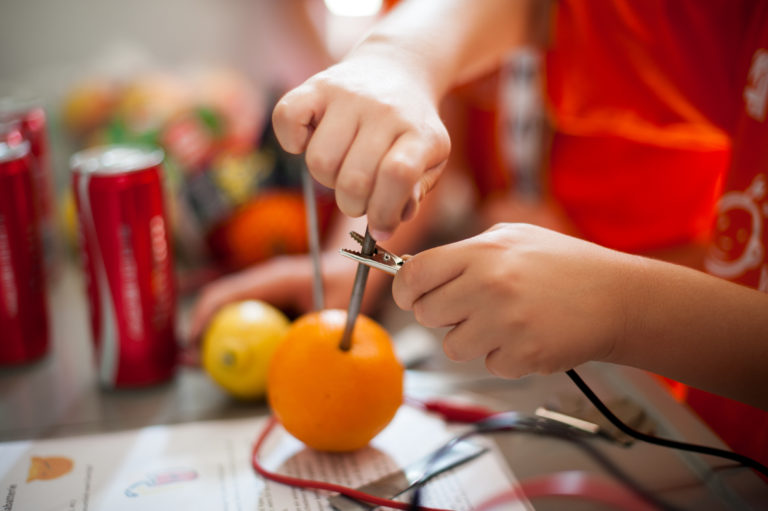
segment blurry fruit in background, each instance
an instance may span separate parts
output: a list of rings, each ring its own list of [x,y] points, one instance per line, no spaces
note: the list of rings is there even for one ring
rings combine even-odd
[[[212,249],[218,252],[235,268],[242,268],[278,255],[302,253],[308,251],[308,238],[306,227],[305,206],[300,192],[288,190],[273,190],[257,196],[238,209],[211,237]]]
[[[183,80],[170,73],[157,73],[142,75],[127,85],[121,92],[116,109],[116,116],[121,119],[132,133],[140,134],[150,132],[158,132],[172,118],[189,109],[193,103],[191,90]]]
[[[282,340],[290,325],[288,318],[279,310],[267,303],[255,300],[249,300],[226,305],[215,314],[203,337],[202,354],[201,358],[203,367],[215,382],[234,396],[243,399],[257,399],[263,397],[266,389],[268,365],[275,350]]]
[[[66,246],[72,253],[76,253],[78,249],[78,224],[76,202],[71,188],[67,188],[59,198],[59,208],[60,227],[63,231]]]
[[[165,150],[164,183],[168,198],[167,202],[179,267],[180,289],[194,290],[185,284],[185,277],[202,269],[231,270],[262,261],[274,255],[305,252],[307,245],[300,179],[301,159],[282,152],[268,124],[270,95],[244,74],[233,69],[201,67],[176,72],[166,71],[139,74],[119,81],[106,78],[90,78],[73,88],[63,105],[65,126],[76,149],[109,144],[132,144],[157,145]]]
[[[199,171],[206,162],[212,158],[215,148],[215,138],[222,128],[217,115],[213,112],[199,110],[186,112],[177,116],[166,124],[159,136],[161,145],[165,148],[167,153],[187,172]]]
[[[273,355],[269,369],[267,393],[270,406],[285,429],[308,446],[318,450],[340,452],[356,450],[367,445],[394,417],[402,401],[403,391],[403,368],[396,357],[389,334],[377,323],[362,315],[358,316],[353,333],[351,349],[344,351],[338,347],[345,326],[346,310],[326,310],[307,314],[296,320]]]
[[[223,123],[218,150],[236,154],[252,151],[254,142],[261,137],[270,110],[265,95],[253,93],[257,88],[240,74],[228,69],[204,69],[197,72],[192,78],[195,95],[195,103],[221,116]]]
[[[109,79],[91,78],[78,84],[68,92],[63,100],[62,109],[62,121],[66,130],[78,137],[83,136],[107,123],[118,100],[120,90],[119,86]]]

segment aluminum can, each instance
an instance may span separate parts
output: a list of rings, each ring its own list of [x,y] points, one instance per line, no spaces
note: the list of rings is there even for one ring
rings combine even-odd
[[[45,268],[49,276],[55,274],[57,259],[57,242],[55,228],[55,208],[53,174],[52,170],[48,139],[46,114],[40,100],[31,96],[16,95],[0,98],[0,122],[16,122],[19,130],[24,139],[30,143],[30,152],[32,180],[38,226],[38,231],[42,241],[42,255]]]
[[[38,359],[47,353],[49,346],[49,331],[45,284],[33,187],[32,164],[28,141],[18,140],[12,143],[0,139],[0,364],[18,364]]]
[[[130,146],[104,146],[83,151],[74,155],[71,160],[73,191],[76,199],[82,260],[84,267],[97,367],[101,384],[107,387],[129,387],[147,385],[167,380],[174,374],[177,348],[175,329],[176,294],[169,229],[164,202],[162,167],[163,153],[161,149]]]

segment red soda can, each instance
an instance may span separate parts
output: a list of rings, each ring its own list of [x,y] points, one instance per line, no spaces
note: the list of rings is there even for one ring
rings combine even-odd
[[[8,142],[0,139],[0,364],[13,364],[27,362],[38,358],[47,353],[49,344],[49,332],[45,286],[33,186],[32,165],[29,152],[29,143],[25,141]]]
[[[73,188],[78,211],[81,252],[84,265],[96,359],[100,382],[106,387],[126,387],[146,385],[169,379],[174,373],[176,357],[175,315],[176,297],[173,264],[164,199],[162,179],[163,152],[159,149],[117,145],[101,147],[82,151],[72,156]]]
[[[21,134],[30,144],[31,169],[36,211],[39,227],[39,234],[42,240],[42,255],[45,269],[51,274],[55,273],[56,256],[55,209],[53,175],[49,151],[46,114],[40,100],[32,96],[17,95],[0,98],[0,121],[10,122],[17,122]]]

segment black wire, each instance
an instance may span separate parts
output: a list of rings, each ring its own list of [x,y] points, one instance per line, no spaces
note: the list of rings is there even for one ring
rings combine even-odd
[[[436,451],[432,456],[424,472],[425,475],[414,483],[409,507],[410,511],[419,511],[422,498],[422,490],[427,481],[431,479],[431,467],[454,447],[461,442],[477,434],[505,432],[526,433],[553,437],[558,439],[570,441],[582,449],[610,473],[639,497],[655,508],[664,511],[681,511],[681,509],[662,500],[635,480],[589,442],[589,435],[581,431],[553,420],[535,416],[527,416],[514,412],[506,412],[493,415],[488,419],[472,424],[472,429],[452,438]]]
[[[751,458],[731,451],[677,441],[646,434],[629,427],[610,410],[574,370],[570,369],[565,372],[589,400],[614,426],[631,437],[649,443],[665,447],[715,456],[728,459],[755,470],[768,477],[768,467]],[[434,453],[424,474],[429,472],[430,466],[443,456],[458,443],[476,434],[504,431],[517,431],[538,433],[562,437],[578,441],[582,445],[581,439],[575,434],[573,429],[563,425],[562,429],[547,421],[540,421],[538,417],[528,417],[512,412],[498,414],[474,424],[473,429],[453,438]],[[410,504],[410,510],[415,511],[420,510],[421,490],[428,478],[423,478],[414,483],[414,491]],[[632,486],[634,490],[647,500],[651,500],[662,508],[669,508],[646,492]]]
[[[598,397],[574,370],[570,369],[566,373],[591,402],[613,425],[626,434],[636,439],[656,445],[721,457],[734,461],[753,469],[768,477],[768,467],[749,457],[730,451],[707,446],[697,445],[649,435],[631,428],[619,419]]]

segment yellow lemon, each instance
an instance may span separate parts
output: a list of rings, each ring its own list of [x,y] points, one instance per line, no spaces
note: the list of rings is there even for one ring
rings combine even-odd
[[[233,395],[242,399],[256,399],[265,396],[269,363],[275,350],[282,340],[290,325],[288,318],[279,310],[264,302],[256,300],[247,300],[226,305],[215,314],[204,335],[202,351],[202,365],[214,381]]]

